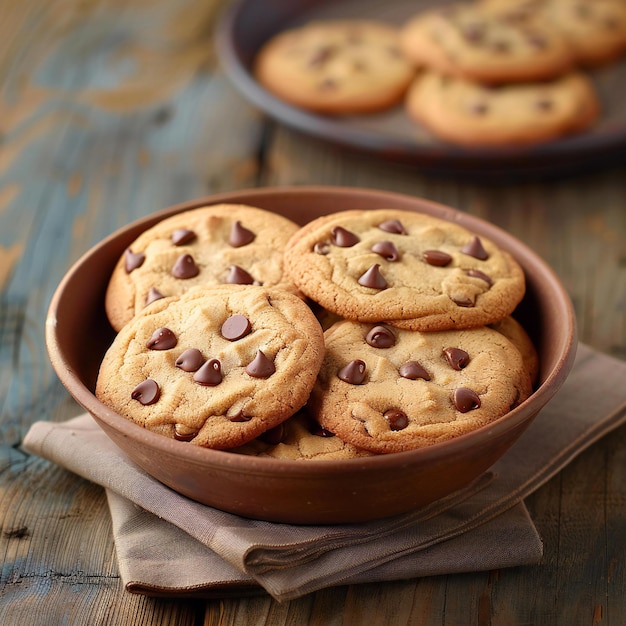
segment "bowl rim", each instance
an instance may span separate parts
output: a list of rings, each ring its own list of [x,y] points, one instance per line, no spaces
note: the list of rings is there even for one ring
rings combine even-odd
[[[390,191],[360,187],[318,185],[286,186],[256,187],[212,194],[169,206],[135,220],[116,230],[93,246],[73,263],[56,288],[49,305],[45,327],[45,337],[49,358],[57,375],[72,397],[98,422],[126,437],[138,440],[155,451],[170,456],[179,456],[183,443],[150,431],[126,419],[101,402],[66,362],[57,335],[57,311],[66,293],[66,289],[84,265],[110,243],[124,233],[139,228],[145,229],[171,215],[203,206],[229,202],[245,204],[252,199],[312,195],[348,197],[352,200],[357,196],[380,199],[382,208],[389,201],[413,205],[415,210],[449,219],[471,230],[476,230],[488,237],[494,232],[499,240],[523,252],[525,261],[540,269],[551,289],[555,303],[565,312],[563,340],[559,344],[559,357],[545,379],[524,402],[505,415],[484,426],[449,440],[414,450],[350,459],[317,460],[313,463],[241,454],[189,445],[185,451],[186,462],[204,466],[227,467],[230,472],[272,476],[287,470],[291,475],[314,476],[332,475],[339,471],[348,472],[433,461],[440,458],[442,449],[451,454],[460,454],[484,438],[498,437],[530,420],[556,393],[570,372],[576,353],[576,320],[571,300],[556,273],[529,247],[520,240],[491,222],[443,204],[416,196]],[[536,412],[531,405],[540,405]]]

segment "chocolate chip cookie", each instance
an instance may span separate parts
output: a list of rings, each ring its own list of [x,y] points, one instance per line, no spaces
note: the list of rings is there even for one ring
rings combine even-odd
[[[105,309],[111,325],[118,331],[137,313],[153,301],[165,296],[180,295],[195,285],[254,284],[280,288],[296,292],[292,284],[284,278],[282,257],[285,244],[298,227],[294,222],[277,214],[254,207],[242,205],[221,204],[193,209],[165,219],[143,233],[131,244],[114,268],[105,298]]]
[[[387,108],[400,101],[414,73],[413,67],[404,57],[399,47],[397,30],[392,26],[374,21],[359,20],[314,21],[301,27],[278,34],[263,47],[255,60],[254,73],[260,84],[280,98],[299,107],[328,114],[369,113]]]
[[[350,320],[376,322],[385,320],[408,329],[429,331],[479,326],[495,322],[510,314],[522,298],[525,290],[524,272],[512,256],[484,237],[479,237],[457,224],[416,212],[381,209],[369,211],[344,211],[321,217],[302,227],[288,243],[285,252],[285,270],[301,291],[329,312]]]
[[[508,316],[500,321],[489,325],[489,327],[503,334],[517,348],[521,355],[523,362],[533,384],[537,381],[539,372],[539,359],[537,351],[532,340],[522,325],[512,316]]]
[[[326,354],[308,406],[320,424],[351,444],[375,453],[401,452],[442,442],[477,429],[504,415],[530,395],[531,383],[520,353],[503,334],[486,327],[457,331],[425,332],[405,331],[383,324],[369,324],[341,321],[325,332]]]
[[[596,92],[589,78],[581,73],[571,73],[550,81],[492,86],[488,86],[431,72],[423,72],[416,78],[407,95],[406,108],[408,116],[444,141],[470,146],[525,145],[540,143],[587,129],[597,120],[600,109]]]
[[[216,287],[198,286],[180,296],[160,299],[133,318],[118,334],[102,361],[95,393],[101,401],[126,418],[150,430],[172,438],[211,448],[230,448],[244,444],[277,425],[295,413],[306,403],[323,358],[324,348],[322,330],[311,310],[300,298],[284,291],[257,286],[221,285]]]
[[[232,452],[262,457],[292,460],[327,460],[355,458],[374,455],[372,453],[358,448],[345,442],[328,430],[323,428],[303,410],[262,435],[256,439],[242,446],[229,450]]]
[[[592,67],[614,60],[626,53],[626,3],[622,0],[482,0],[481,6],[497,14],[508,21],[514,20],[518,23],[541,20],[564,38],[571,50],[574,61],[581,66]]]
[[[548,23],[542,19],[518,21],[509,19],[495,12],[484,10],[478,3],[458,3],[420,13],[408,21],[402,30],[401,41],[405,55],[419,66],[425,66],[436,72],[484,83],[490,84],[544,80],[556,77],[571,69],[574,63],[572,52],[564,37]]]
[[[596,66],[618,58],[626,52],[626,3],[622,0],[595,0],[591,1],[577,0],[551,0],[547,9],[552,23],[557,27],[573,50],[574,58],[579,64],[589,67]]]

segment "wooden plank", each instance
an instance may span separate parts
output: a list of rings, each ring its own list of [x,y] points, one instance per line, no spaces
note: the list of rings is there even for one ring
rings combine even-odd
[[[197,622],[198,603],[158,599],[124,593],[118,578],[108,578],[103,576],[76,578],[50,573],[46,578],[32,578],[20,581],[18,591],[3,596],[0,611],[3,626],[45,625],[60,624],[103,626],[115,624],[140,624],[148,626],[160,626],[164,624],[174,624],[178,626],[195,626]]]
[[[606,457],[607,477],[606,516],[607,520],[606,529],[606,546],[607,554],[606,565],[607,595],[606,610],[603,614],[603,619],[614,624],[626,623],[626,541],[624,530],[626,526],[626,428],[622,428],[607,437],[604,447]]]

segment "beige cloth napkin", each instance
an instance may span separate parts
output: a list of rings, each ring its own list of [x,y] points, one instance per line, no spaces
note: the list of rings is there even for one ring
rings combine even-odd
[[[484,570],[539,562],[542,552],[541,542],[522,501],[592,443],[626,421],[626,364],[580,345],[574,367],[566,383],[512,448],[484,475],[467,488],[429,506],[390,519],[362,524],[326,526],[299,526],[249,520],[196,503],[163,486],[134,465],[86,414],[64,423],[36,422],[23,441],[24,450],[38,454],[106,488],[120,571],[128,591],[159,595],[212,597],[266,591],[279,600],[288,600],[331,585],[389,580],[437,574]]]

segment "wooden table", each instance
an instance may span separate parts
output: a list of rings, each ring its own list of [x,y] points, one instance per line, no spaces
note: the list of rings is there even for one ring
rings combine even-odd
[[[320,184],[378,187],[438,200],[497,223],[533,247],[560,275],[576,306],[580,340],[604,352],[626,359],[626,159],[614,169],[547,182],[490,185],[430,177],[413,168],[341,151],[268,121],[233,89],[217,65],[210,39],[221,2],[210,0],[3,0],[0,24],[0,397],[0,554],[3,564],[0,582],[0,623],[7,625],[102,624],[234,625],[283,624],[614,624],[626,624],[626,428],[620,429],[594,445],[526,502],[545,544],[545,555],[539,566],[327,589],[281,605],[266,597],[197,601],[149,598],[126,593],[119,578],[104,490],[46,461],[20,452],[19,445],[30,424],[39,419],[62,421],[81,412],[54,376],[46,354],[42,329],[51,294],[70,264],[105,235],[134,219],[171,204],[220,191],[267,185]]]

